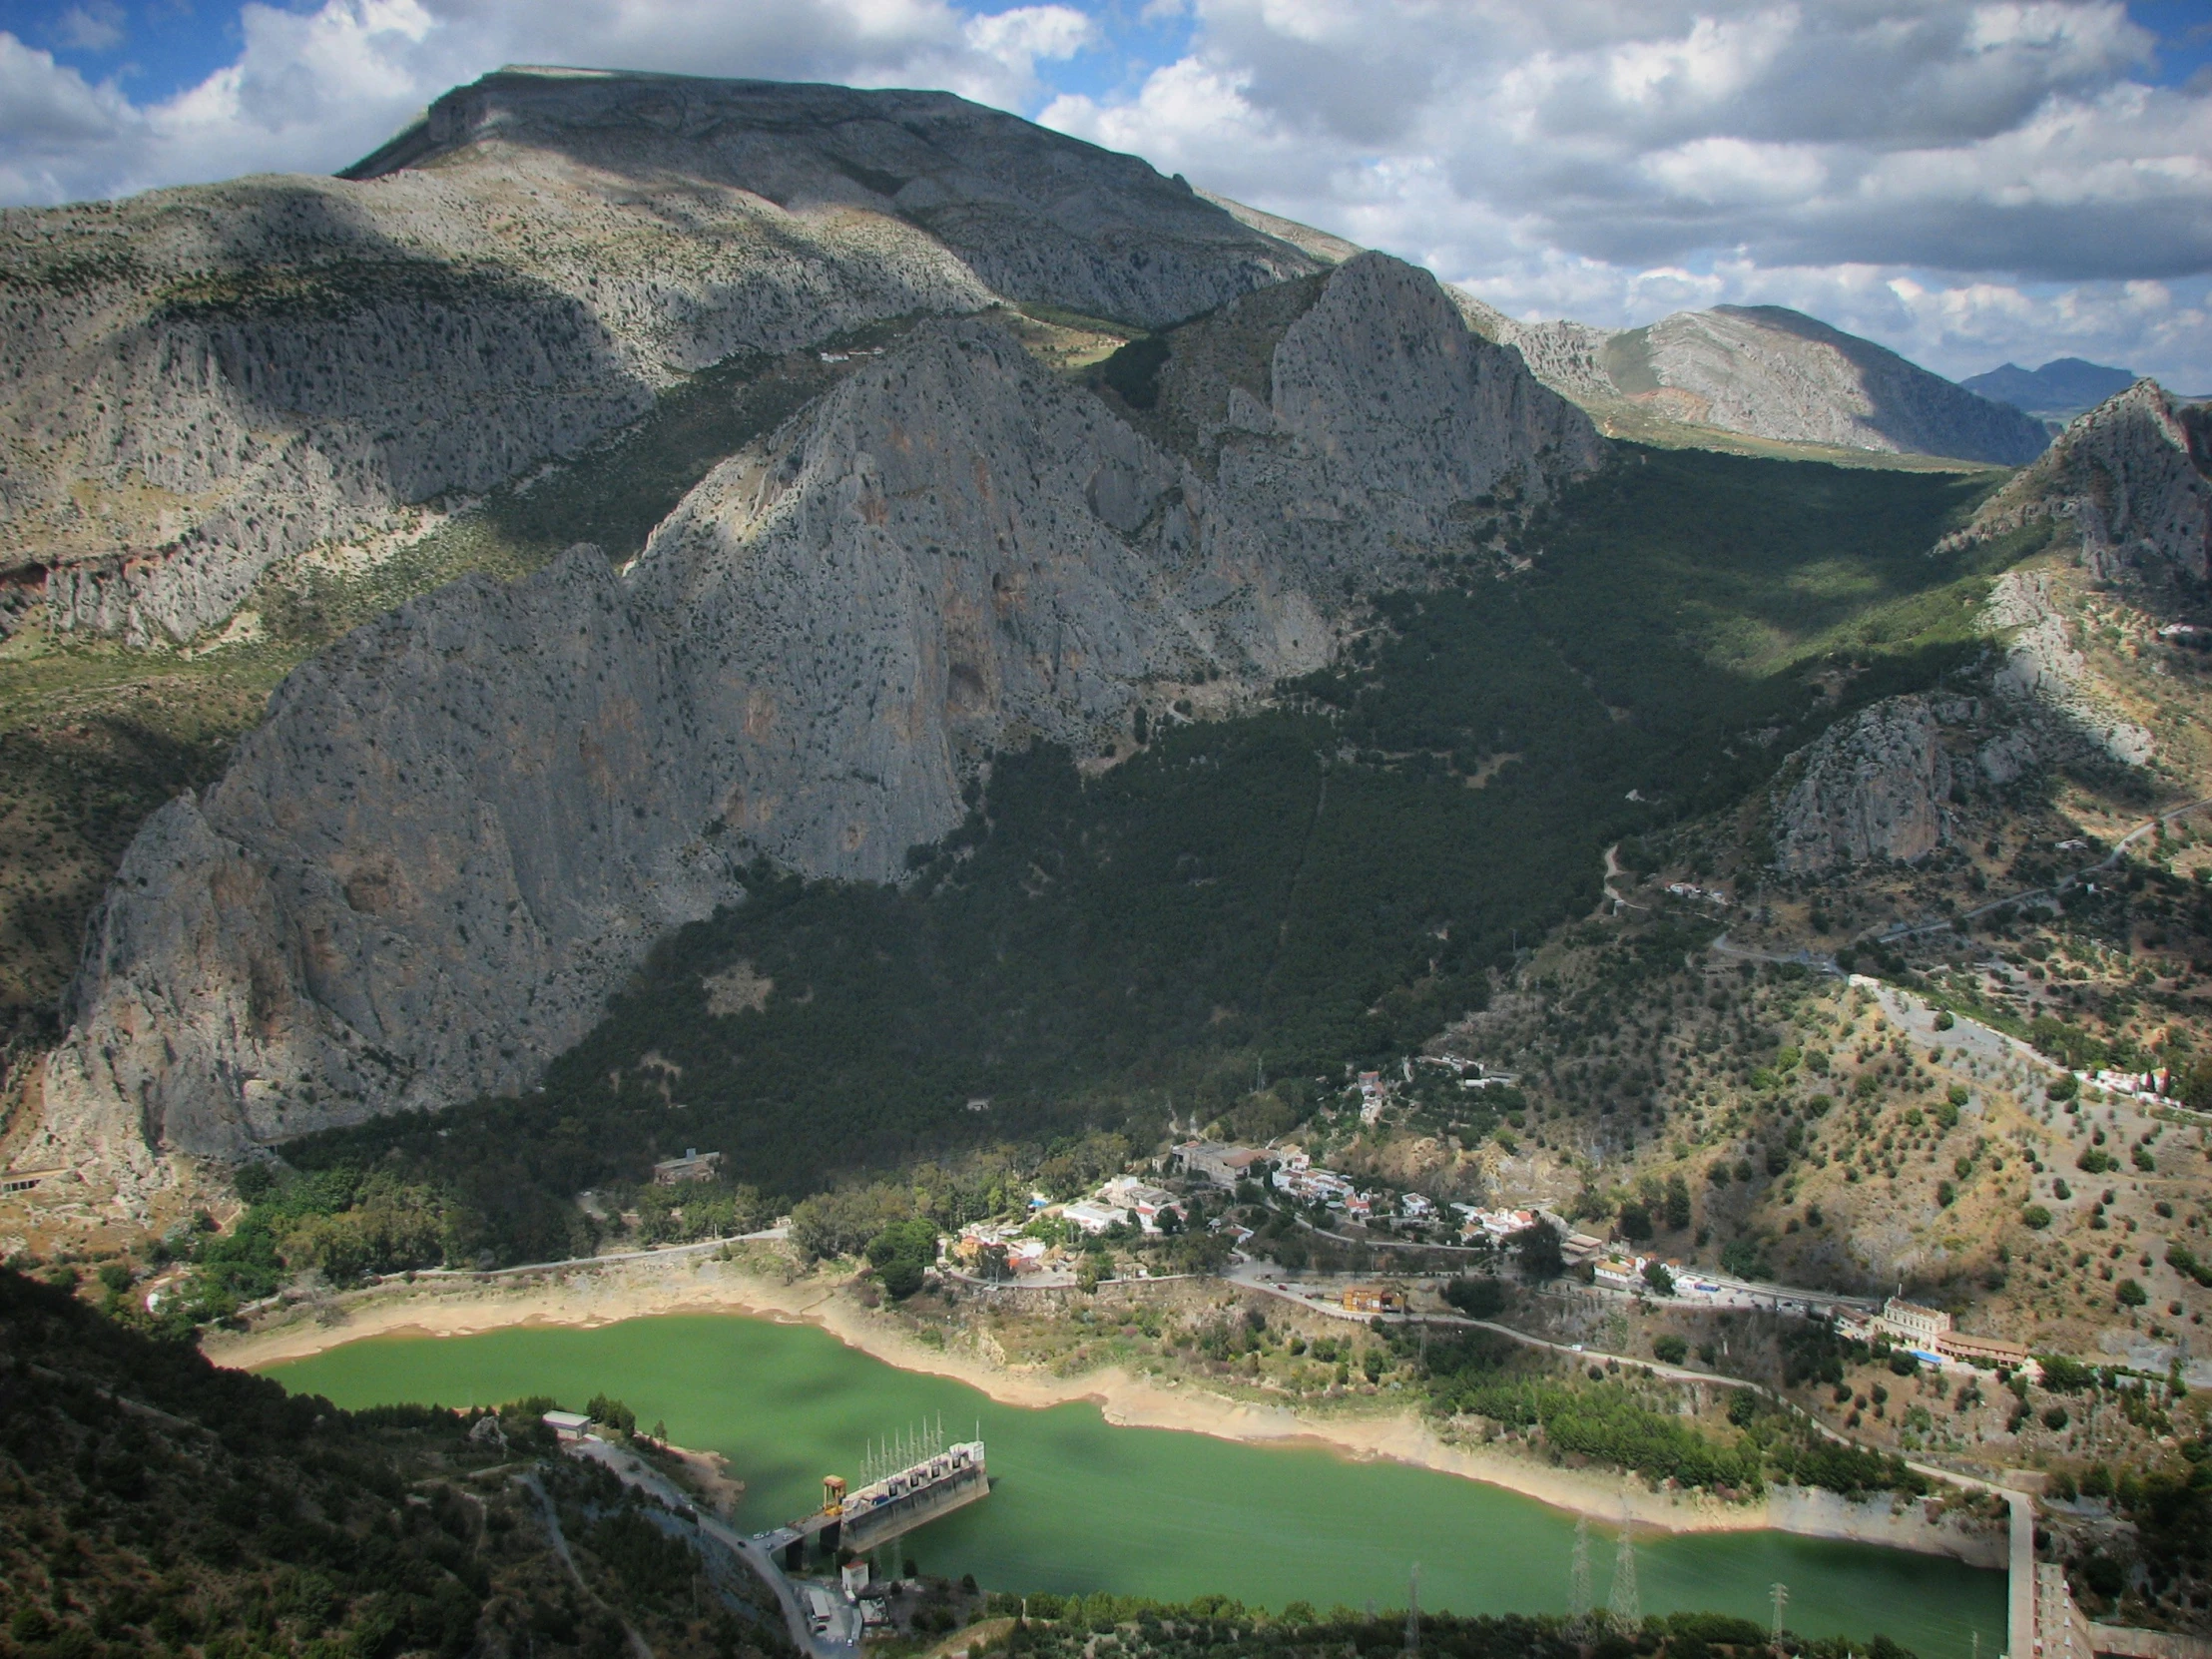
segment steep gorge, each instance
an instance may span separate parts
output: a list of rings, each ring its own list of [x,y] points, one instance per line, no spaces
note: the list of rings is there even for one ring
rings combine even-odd
[[[220,1155],[375,1114],[525,1088],[547,1057],[574,1041],[655,936],[736,896],[741,864],[759,854],[805,873],[884,880],[960,819],[962,785],[990,750],[1046,738],[1092,754],[1124,737],[1140,702],[1163,708],[1190,685],[1233,700],[1329,661],[1344,594],[1401,582],[1453,511],[1500,490],[1535,500],[1600,460],[1588,421],[1463,325],[1430,276],[1375,254],[1340,267],[1267,352],[1269,402],[1201,468],[1048,373],[989,320],[928,323],[766,439],[714,469],[619,576],[589,548],[510,588],[476,577],[407,604],[296,671],[220,784],[150,820],[98,916],[46,1082],[48,1149],[153,1176],[161,1149]]]

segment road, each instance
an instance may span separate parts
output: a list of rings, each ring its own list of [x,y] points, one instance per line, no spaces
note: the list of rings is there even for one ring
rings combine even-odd
[[[834,1622],[830,1636],[817,1636],[801,1590],[764,1546],[716,1519],[656,1469],[628,1449],[600,1439],[588,1438],[566,1447],[571,1454],[601,1463],[626,1483],[693,1517],[702,1534],[731,1551],[770,1586],[783,1610],[791,1641],[814,1659],[852,1659],[860,1650],[861,1612],[839,1593],[834,1596]]]
[[[1718,1293],[1678,1292],[1679,1299],[1687,1306],[1812,1314],[1840,1312],[1871,1313],[1876,1305],[1869,1299],[1738,1280],[1723,1274],[1700,1269],[1683,1271],[1677,1279],[1696,1278],[1719,1286]],[[1485,1258],[1495,1257],[1495,1247],[1436,1245],[1384,1238],[1358,1238],[1319,1227],[1302,1217],[1294,1217],[1299,1226],[1318,1236],[1350,1245],[1376,1249],[1415,1250]],[[1638,1294],[1595,1285],[1586,1289],[1592,1294],[1634,1300]]]
[[[1886,931],[1861,936],[1877,943],[1888,943],[1918,934],[1948,930],[2008,905],[2018,906],[2033,901],[2056,902],[2057,895],[2098,872],[2115,867],[2132,844],[2155,831],[2158,827],[2193,812],[2212,807],[2212,797],[2191,802],[2153,817],[2124,835],[2102,859],[2058,878],[2049,885],[1990,900],[1967,909],[1956,918],[1914,924],[1896,925]]]

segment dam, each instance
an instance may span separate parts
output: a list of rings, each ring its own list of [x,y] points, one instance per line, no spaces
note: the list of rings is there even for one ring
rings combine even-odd
[[[762,1545],[780,1553],[790,1568],[803,1564],[810,1540],[826,1555],[862,1554],[989,1494],[989,1481],[984,1438],[946,1444],[940,1430],[925,1430],[893,1451],[872,1452],[863,1466],[863,1483],[851,1490],[841,1475],[824,1477],[824,1503],[818,1511],[760,1538]]]

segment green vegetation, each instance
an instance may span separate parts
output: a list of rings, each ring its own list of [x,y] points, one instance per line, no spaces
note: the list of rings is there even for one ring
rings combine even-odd
[[[1135,1659],[1368,1659],[1404,1650],[1407,1624],[1403,1610],[1361,1613],[1343,1605],[1320,1611],[1305,1601],[1293,1602],[1276,1615],[1221,1596],[1168,1605],[1102,1591],[1086,1596],[992,1594],[984,1604],[985,1615],[1016,1622],[979,1651],[1012,1659],[1086,1659],[1104,1649]],[[1778,1638],[1754,1621],[1712,1613],[1651,1614],[1632,1630],[1619,1630],[1603,1612],[1568,1619],[1551,1616],[1468,1616],[1425,1612],[1419,1616],[1420,1651],[1444,1659],[1744,1659],[1777,1654],[1797,1659],[1846,1659],[1847,1649],[1870,1659],[1912,1659],[1911,1651],[1880,1635],[1865,1643],[1809,1639],[1785,1632]]]
[[[625,1623],[671,1659],[763,1659],[791,1651],[758,1583],[713,1582],[668,1511],[649,1510],[604,1471],[550,1458],[553,1437],[537,1418],[551,1400],[522,1400],[492,1413],[403,1404],[350,1413],[258,1377],[213,1367],[189,1344],[155,1340],[109,1321],[66,1293],[0,1269],[0,1643],[26,1659],[105,1659],[140,1653],[385,1655],[502,1651],[612,1659],[626,1650]],[[555,1552],[551,1516],[567,1535],[573,1569]]]
[[[1898,1458],[1832,1442],[1795,1413],[1771,1405],[1758,1393],[1742,1388],[1729,1395],[1730,1437],[1722,1438],[1682,1417],[1672,1384],[1612,1369],[1592,1368],[1589,1376],[1561,1377],[1509,1339],[1478,1332],[1420,1333],[1395,1327],[1387,1336],[1393,1350],[1425,1375],[1431,1409],[1443,1414],[1478,1416],[1510,1432],[1539,1436],[1545,1446],[1629,1469],[1647,1478],[1750,1495],[1771,1478],[1850,1493],[1883,1490],[1926,1492],[1929,1482]],[[1807,1322],[1802,1332],[1785,1332],[1784,1345],[1792,1380],[1841,1372],[1823,1347],[1835,1342],[1827,1327]],[[1654,1342],[1654,1357],[1666,1364],[1681,1364],[1688,1354],[1683,1338],[1667,1333]]]
[[[918,1217],[890,1224],[868,1242],[865,1257],[888,1295],[895,1300],[903,1300],[921,1288],[924,1270],[935,1262],[937,1232],[932,1222]]]
[[[413,1180],[556,1202],[579,1190],[640,1177],[651,1160],[690,1143],[721,1149],[734,1176],[790,1199],[857,1169],[894,1167],[938,1151],[1124,1124],[1149,1141],[1173,1097],[1227,1114],[1245,1100],[1255,1065],[1278,1078],[1334,1080],[1346,1061],[1401,1054],[1487,994],[1488,975],[1515,947],[1595,904],[1604,844],[1736,802],[1768,777],[1780,755],[1834,717],[1802,672],[1809,658],[1852,662],[1851,700],[1923,684],[1965,652],[1979,575],[1925,551],[1983,487],[1961,480],[1634,450],[1529,527],[1543,558],[1511,581],[1454,564],[1433,591],[1377,596],[1369,629],[1340,668],[1283,688],[1275,707],[1245,719],[1156,730],[1143,754],[1085,782],[1066,755],[1044,747],[999,758],[960,830],[911,855],[903,888],[806,882],[756,867],[744,902],[665,941],[585,1041],[550,1068],[543,1092],[421,1119],[388,1120],[299,1145],[302,1164],[364,1163],[398,1149]],[[741,961],[776,987],[762,1010],[710,1016],[702,980]],[[683,1114],[636,1065],[649,1049],[682,1070]],[[1671,972],[1682,943],[1654,936],[1644,971]],[[528,1259],[533,1245],[501,1239],[501,1259]]]

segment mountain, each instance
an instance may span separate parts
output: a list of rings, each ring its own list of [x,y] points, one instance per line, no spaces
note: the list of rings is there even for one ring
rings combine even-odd
[[[1648,327],[1612,331],[1569,320],[1521,323],[1468,294],[1459,303],[1477,332],[1518,349],[1540,379],[1603,416],[1616,411],[1778,442],[1906,454],[1929,454],[2009,466],[2031,461],[2047,441],[2041,424],[2007,405],[1976,395],[1876,344],[1784,307],[1723,305],[1701,312],[1677,312]]]
[[[869,321],[1029,299],[1150,327],[1320,266],[1132,158],[1114,155],[947,95],[511,68],[445,95],[418,124],[338,179],[276,175],[14,216],[0,258],[0,629],[39,617],[61,631],[117,635],[136,645],[188,640],[226,621],[269,567],[315,545],[404,528],[410,506],[478,495],[637,420],[663,391],[736,351],[785,352]]]
[[[2145,377],[2071,422],[2042,457],[2016,475],[1986,501],[1957,540],[1988,542],[2038,532],[2077,545],[2082,563],[2101,580],[2125,579],[2193,594],[2212,573],[2212,408],[2179,400]]]
[[[808,875],[886,881],[964,816],[963,792],[992,751],[1043,739],[1091,756],[1124,746],[1143,709],[1163,722],[1198,699],[1219,712],[1333,659],[1348,595],[1403,586],[1439,546],[1472,545],[1474,521],[1543,502],[1602,457],[1587,418],[1474,333],[1427,274],[1372,253],[1123,348],[1097,390],[1056,377],[991,317],[928,321],[692,489],[623,572],[586,546],[511,586],[473,577],[399,607],[293,672],[219,783],[156,812],[134,842],[91,933],[45,1085],[48,1154],[152,1173],[157,1150],[221,1156],[370,1115],[519,1090],[579,1035],[660,934],[741,898],[744,869],[760,855]]]
[[[2130,370],[2094,364],[2079,358],[2067,357],[2053,360],[2032,371],[2008,362],[1998,368],[1960,381],[1961,386],[1986,398],[2011,405],[2045,420],[2064,422],[2133,385],[2138,377]]]

